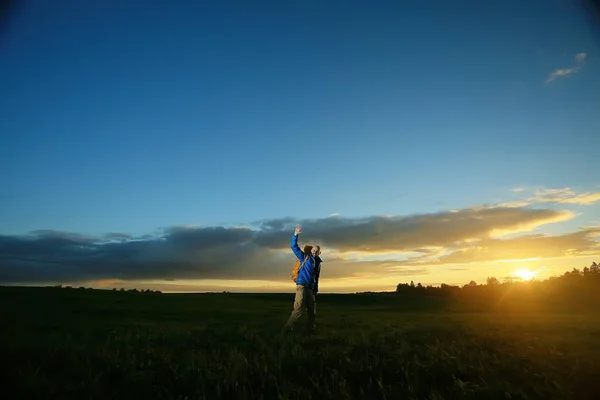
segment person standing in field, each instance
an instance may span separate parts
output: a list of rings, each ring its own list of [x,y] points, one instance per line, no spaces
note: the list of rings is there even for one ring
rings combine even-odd
[[[292,237],[291,244],[291,249],[300,262],[297,278],[295,278],[296,284],[296,291],[293,309],[286,325],[287,330],[291,330],[302,314],[302,309],[306,307],[307,315],[307,325],[309,331],[315,331],[316,327],[316,296],[318,292],[318,287],[321,265],[320,252],[320,246],[315,245],[309,250],[302,251],[298,245],[298,237],[301,233],[301,226],[297,226]]]

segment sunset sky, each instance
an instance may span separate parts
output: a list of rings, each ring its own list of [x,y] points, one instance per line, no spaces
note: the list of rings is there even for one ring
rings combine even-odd
[[[494,276],[501,280],[525,268],[541,279],[600,260],[600,36],[577,1],[519,2],[383,2],[355,3],[230,1],[171,3],[148,0],[142,8],[130,2],[70,2],[31,1],[14,8],[0,31],[0,284],[147,288],[168,291],[294,291],[289,275],[295,259],[288,245],[295,225],[302,224],[301,244],[322,244],[321,292],[393,290],[398,282],[465,284]]]

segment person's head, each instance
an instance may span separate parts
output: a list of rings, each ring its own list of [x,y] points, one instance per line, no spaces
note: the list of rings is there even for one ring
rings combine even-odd
[[[314,257],[316,257],[320,255],[321,254],[320,247],[319,245],[305,245],[303,250],[305,254],[310,254]]]
[[[311,250],[311,254],[313,257],[317,257],[321,254],[320,247],[319,245],[314,245]]]

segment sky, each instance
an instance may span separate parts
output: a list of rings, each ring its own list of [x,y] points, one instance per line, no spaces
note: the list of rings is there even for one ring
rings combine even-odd
[[[541,2],[368,2],[288,2],[268,1],[146,2],[143,9],[132,2],[67,0],[55,5],[40,0],[20,3],[1,22],[0,41],[0,284],[42,285],[67,284],[104,288],[133,287],[172,291],[295,291],[289,275],[295,259],[288,245],[296,223],[304,226],[300,244],[319,243],[322,247],[321,292],[393,290],[398,283],[449,284],[483,283],[487,277],[505,278],[526,267],[540,279],[600,261],[600,174],[597,166],[600,131],[600,31],[577,1],[565,0]]]

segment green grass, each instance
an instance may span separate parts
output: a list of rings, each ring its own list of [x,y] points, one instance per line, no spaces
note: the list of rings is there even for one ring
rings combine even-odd
[[[319,295],[317,309],[318,332],[310,337],[298,332],[291,335],[282,334],[281,329],[291,310],[293,295],[212,294],[161,294],[42,288],[5,288],[0,288],[2,327],[0,331],[0,357],[3,367],[4,393],[13,393],[9,398],[152,399],[441,399],[468,398],[495,399],[600,399],[600,314],[511,311],[463,312],[448,300],[387,295]]]

